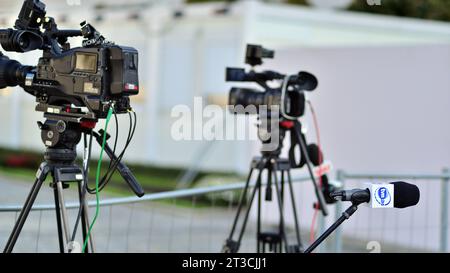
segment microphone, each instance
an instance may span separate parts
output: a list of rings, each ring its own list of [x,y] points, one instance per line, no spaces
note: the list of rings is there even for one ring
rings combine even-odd
[[[420,193],[419,188],[415,185],[400,181],[387,184],[373,184],[371,188],[347,190],[330,193],[331,197],[337,200],[346,201],[350,201],[355,204],[368,203],[372,201],[372,207],[387,207],[404,208],[417,205],[420,199]]]

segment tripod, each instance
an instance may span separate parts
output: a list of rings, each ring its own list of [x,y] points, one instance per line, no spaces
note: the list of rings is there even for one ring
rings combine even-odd
[[[79,167],[75,162],[77,156],[76,149],[77,144],[80,142],[82,133],[89,134],[95,137],[101,146],[102,135],[106,132],[96,133],[93,131],[96,121],[83,121],[79,122],[59,116],[46,114],[47,119],[44,124],[38,122],[41,132],[41,136],[44,143],[47,147],[44,156],[44,162],[42,162],[37,172],[35,181],[30,191],[4,249],[4,253],[8,253],[12,252],[23,227],[26,221],[42,185],[50,173],[53,179],[49,186],[53,189],[59,245],[59,249],[61,253],[66,253],[71,251],[71,245],[72,241],[69,224],[67,209],[65,204],[63,190],[68,188],[71,184],[76,183],[78,187],[78,197],[80,206],[81,224],[83,239],[87,236],[89,228],[88,205],[85,197],[87,182],[88,163],[90,155],[90,152],[85,153],[84,162],[84,168]],[[138,196],[142,196],[144,192],[130,171],[123,163],[119,162],[117,168],[122,176]],[[95,249],[92,234],[90,234],[87,246],[84,252],[94,252]],[[105,144],[105,150],[109,157],[113,160],[117,159],[109,145]],[[85,149],[87,144],[85,138]]]
[[[230,253],[235,253],[239,250],[256,194],[258,192],[257,203],[257,233],[256,237],[257,245],[257,253],[263,253],[267,250],[274,252],[298,253],[302,251],[302,245],[300,235],[300,231],[291,174],[291,167],[296,163],[291,159],[282,159],[279,157],[282,149],[282,144],[286,131],[290,131],[296,142],[300,142],[300,148],[302,156],[308,166],[313,183],[316,185],[309,157],[307,153],[304,136],[299,129],[301,127],[299,121],[291,122],[281,121],[279,131],[280,137],[277,147],[271,151],[262,151],[262,156],[253,158],[250,169],[233,224],[229,235],[221,252]],[[261,226],[262,184],[262,172],[267,171],[265,201],[272,201],[272,184],[274,184],[279,214],[279,219],[278,230],[275,232],[261,232]],[[284,210],[284,195],[286,181],[288,187],[293,211],[294,225],[296,237],[296,241],[294,245],[289,245],[286,234]],[[243,222],[239,231],[237,241],[233,240],[244,204],[247,198],[247,193],[250,187],[250,182],[254,171],[258,172],[256,181],[249,200],[249,204],[245,212]],[[320,207],[325,214],[322,192],[316,190],[318,197]],[[281,178],[279,182],[279,174]]]
[[[286,252],[300,252],[302,247],[300,236],[300,232],[291,178],[289,161],[285,159],[281,159],[277,156],[263,154],[263,157],[256,157],[252,160],[251,167],[238,207],[237,213],[233,223],[232,229],[223,249],[223,252],[230,253],[236,253],[239,249],[245,230],[247,224],[250,211],[257,192],[258,192],[257,202],[257,253],[265,252],[268,246],[269,251],[278,252],[282,252],[284,247]],[[278,230],[277,232],[262,232],[261,227],[262,180],[261,177],[265,169],[267,172],[267,184],[265,200],[272,201],[272,179],[274,179],[275,191],[278,202],[278,207],[280,216]],[[284,197],[285,174],[287,178],[294,215],[296,238],[296,245],[289,246],[286,237],[284,211],[283,207],[284,203]],[[239,233],[237,242],[232,239],[236,230],[237,226],[250,184],[251,178],[254,171],[258,171],[257,179],[254,187],[252,191],[248,207],[245,214],[241,229]],[[278,180],[278,171],[281,175],[281,184]]]

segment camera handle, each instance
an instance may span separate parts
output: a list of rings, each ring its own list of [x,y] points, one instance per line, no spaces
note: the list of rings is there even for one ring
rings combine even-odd
[[[118,162],[117,167],[117,169],[120,174],[135,194],[136,196],[141,197],[145,194],[145,193],[143,189],[129,168],[122,162]],[[107,134],[107,138],[109,138],[109,135],[105,132],[104,131],[96,132],[92,131],[92,134],[95,138],[99,145],[102,145],[103,139],[103,134]],[[106,144],[105,142],[105,148],[104,150],[107,154],[109,158],[113,161],[117,160],[117,156],[113,153],[113,151],[107,142]]]

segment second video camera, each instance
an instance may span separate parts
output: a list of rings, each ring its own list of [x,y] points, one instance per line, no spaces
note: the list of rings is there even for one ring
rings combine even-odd
[[[234,106],[232,112],[236,114],[242,114],[246,113],[241,106],[245,107],[250,106],[254,106],[258,109],[264,105],[270,108],[270,106],[279,106],[279,108],[284,110],[282,114],[286,116],[298,118],[304,114],[305,106],[305,96],[304,91],[312,91],[317,88],[318,82],[315,76],[307,72],[302,71],[295,75],[289,76],[273,71],[268,70],[261,72],[255,72],[254,66],[262,64],[264,58],[274,58],[274,51],[266,49],[258,45],[248,45],[246,52],[246,63],[252,66],[251,70],[247,72],[244,68],[227,68],[226,75],[226,81],[237,82],[254,82],[261,86],[264,90],[260,91],[256,89],[235,87],[232,88],[229,94],[229,105]],[[272,81],[281,81],[282,83],[274,88],[267,84]]]

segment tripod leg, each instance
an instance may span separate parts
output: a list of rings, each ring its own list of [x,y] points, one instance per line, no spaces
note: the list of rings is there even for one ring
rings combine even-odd
[[[59,241],[59,245],[60,253],[64,253],[65,246],[64,242],[64,238],[62,228],[61,215],[59,198],[57,190],[56,185],[53,185],[54,197],[55,206],[55,210],[57,225],[58,237]]]
[[[50,169],[46,163],[42,163],[39,168],[37,173],[35,182],[28,196],[22,209],[16,222],[12,232],[8,240],[4,249],[4,253],[11,253],[16,243],[22,229],[30,212],[33,205],[41,187],[47,176],[50,170]]]
[[[281,205],[284,210],[284,187],[285,179],[284,170],[281,170],[281,181],[280,185],[281,191],[280,196],[281,194]],[[280,221],[279,225],[280,229],[280,234],[284,231],[281,229],[282,225],[281,218],[280,216]],[[277,174],[277,172],[275,172],[275,177]]]
[[[307,149],[305,137],[301,131],[301,127],[300,123],[297,122],[295,125],[295,131],[297,135],[300,146],[301,152],[302,154],[305,158],[306,165],[312,181],[320,210],[322,211],[323,216],[327,216],[328,215],[328,211],[323,194],[316,181],[313,169],[311,160],[308,154],[308,149]]]
[[[233,237],[240,215],[242,208],[246,198],[246,194],[249,187],[249,185],[254,168],[252,168],[250,172],[244,189],[242,195],[238,208],[238,209],[233,225],[231,232],[222,251],[230,253],[236,253],[240,246],[245,229],[249,214],[254,198],[256,194],[256,191],[260,185],[261,175],[262,171],[259,170],[258,178],[255,186],[252,192],[251,199],[248,206],[239,235],[237,242],[233,241]]]
[[[275,181],[274,182],[276,190],[277,197],[279,210],[280,218],[280,231],[282,239],[284,242],[285,247],[285,251],[288,252],[288,246],[285,231],[285,223],[283,209],[283,204],[280,187],[277,175],[277,165],[276,161],[272,160],[271,160],[270,164],[271,168],[273,171],[274,176],[273,176]]]
[[[257,249],[257,253],[261,253],[261,245],[260,241],[261,227],[261,213],[262,197],[261,184],[260,182],[258,183],[257,181],[258,187],[258,197],[257,216],[257,231],[256,235]],[[263,254],[265,251],[264,242],[262,242],[263,247],[262,252]],[[260,174],[261,174],[263,170],[260,170]]]
[[[287,172],[288,179],[288,183],[290,194],[293,211],[295,224],[295,228],[297,241],[299,247],[301,248],[302,246],[300,232],[298,217],[295,199],[293,187],[292,182],[291,174],[289,170]]]
[[[281,173],[281,193],[282,201],[284,204],[284,200],[285,184],[285,173],[287,172],[286,170],[282,170]]]
[[[88,200],[84,200],[83,205],[83,213],[82,218],[84,223],[85,221],[85,225],[86,233],[89,229],[89,218],[88,211],[89,207],[87,201]],[[93,236],[92,231],[89,235],[88,247],[90,244],[90,249],[91,253],[93,253],[95,252],[95,248]],[[83,238],[85,239],[86,237],[84,236]],[[84,197],[85,199],[85,196]]]
[[[235,230],[237,226],[237,223],[239,219],[242,208],[246,198],[248,189],[252,174],[254,169],[252,168],[249,173],[246,182],[245,187],[242,192],[241,198],[238,205],[237,213],[234,220],[232,228],[230,234],[228,238],[231,240],[234,234]]]
[[[83,241],[86,237],[87,235],[87,226],[88,224],[86,220],[88,219],[85,216],[85,209],[84,205],[85,205],[84,189],[83,182],[79,182],[81,183],[78,183],[78,190],[80,203],[80,207],[82,204],[81,213],[82,237]],[[88,245],[85,250],[86,253],[89,253],[90,247],[89,245]]]
[[[253,190],[252,196],[249,202],[249,203],[244,219],[240,233],[238,239],[238,245],[240,245],[243,236],[245,231],[251,209],[256,193],[256,191],[261,191],[261,176],[263,171],[264,170],[260,169],[258,175],[257,181],[255,186]]]
[[[70,240],[70,233],[69,228],[68,217],[63,194],[63,186],[61,181],[56,181],[56,189],[58,197],[58,201],[59,201],[61,217],[63,230],[63,234],[65,239],[64,242],[64,250],[67,251],[67,247]]]

